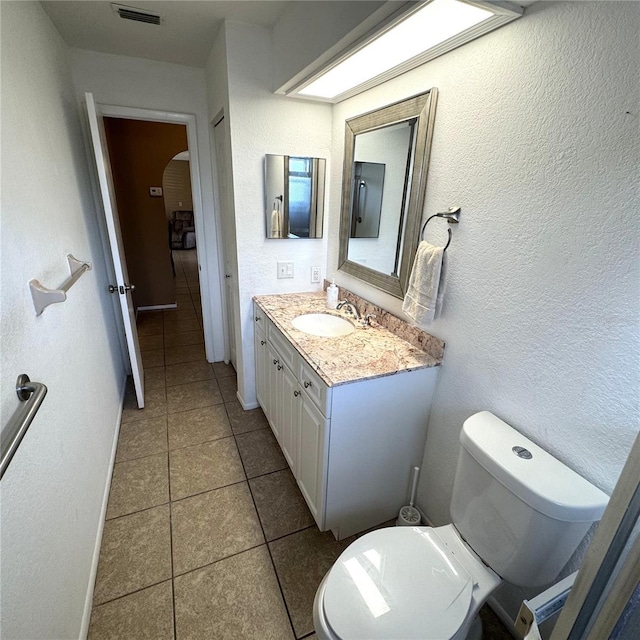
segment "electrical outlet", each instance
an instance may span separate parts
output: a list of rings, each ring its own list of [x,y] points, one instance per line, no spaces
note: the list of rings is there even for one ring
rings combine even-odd
[[[321,278],[320,271],[320,267],[318,266],[315,266],[311,267],[311,283],[319,283]]]
[[[294,263],[289,261],[285,262],[277,262],[277,279],[286,279],[294,277]]]

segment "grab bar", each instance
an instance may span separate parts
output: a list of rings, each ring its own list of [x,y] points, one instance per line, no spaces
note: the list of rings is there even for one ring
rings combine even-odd
[[[20,374],[16,382],[16,391],[18,398],[22,404],[14,414],[0,436],[0,479],[2,478],[47,393],[47,388],[44,384],[37,382],[31,382],[27,374]]]
[[[45,287],[36,279],[29,281],[33,301],[37,316],[41,315],[45,308],[51,304],[66,301],[66,293],[85,272],[92,269],[91,263],[79,261],[72,255],[68,253],[67,258],[71,275],[58,289],[49,289]]]

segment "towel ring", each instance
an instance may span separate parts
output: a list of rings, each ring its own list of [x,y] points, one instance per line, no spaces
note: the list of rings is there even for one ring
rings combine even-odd
[[[423,241],[424,239],[424,233],[428,222],[434,218],[439,217],[446,219],[450,223],[458,224],[461,211],[461,207],[450,207],[448,211],[437,213],[429,217],[425,222],[422,228],[420,236]],[[448,240],[442,251],[446,251],[451,242],[452,232],[450,228],[448,228]]]

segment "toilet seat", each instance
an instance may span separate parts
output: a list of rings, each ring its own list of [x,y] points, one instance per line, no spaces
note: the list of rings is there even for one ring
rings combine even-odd
[[[377,530],[364,536],[353,543],[344,551],[326,576],[321,606],[324,621],[335,638],[381,640],[395,637],[440,640],[454,637],[466,619],[470,606],[474,582],[470,574],[451,552],[437,533],[431,527],[402,527]]]

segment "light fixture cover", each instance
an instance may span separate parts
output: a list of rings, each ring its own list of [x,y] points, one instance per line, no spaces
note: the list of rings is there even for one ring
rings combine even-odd
[[[319,75],[305,82],[291,93],[333,101],[354,95],[359,87],[363,90],[378,83],[371,81],[377,78],[383,81],[394,75],[393,70],[401,73],[520,16],[522,12],[519,8],[505,9],[504,3],[495,7],[486,2],[469,3],[463,0],[432,0],[407,15]]]

